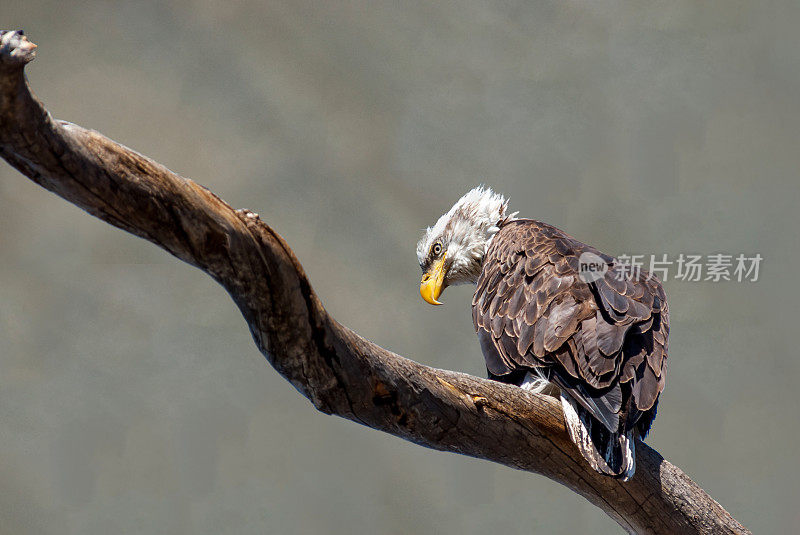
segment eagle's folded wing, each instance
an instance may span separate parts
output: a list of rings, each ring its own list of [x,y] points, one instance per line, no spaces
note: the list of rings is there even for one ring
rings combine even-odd
[[[644,272],[632,271],[614,259],[546,224],[529,220],[516,220],[506,224],[494,238],[486,256],[473,301],[473,320],[479,335],[489,372],[501,376],[523,370],[544,369],[552,381],[568,393],[612,432],[630,430],[644,412],[654,408],[664,383],[667,350],[668,314],[664,293],[658,280]],[[600,256],[610,268],[598,281],[586,283],[579,274],[579,257],[585,251]],[[655,410],[640,425],[640,430],[646,433]]]

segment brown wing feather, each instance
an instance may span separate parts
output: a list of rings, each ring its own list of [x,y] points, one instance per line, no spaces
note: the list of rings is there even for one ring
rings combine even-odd
[[[650,427],[659,395],[664,388],[669,320],[665,296],[659,281],[645,272],[632,273],[614,259],[576,240],[554,227],[532,220],[515,220],[505,224],[495,236],[487,253],[473,302],[473,318],[491,374],[501,377],[539,368],[612,432],[625,432],[636,427],[643,436]],[[578,274],[578,257],[588,250],[608,262],[609,269],[603,278],[588,285]]]

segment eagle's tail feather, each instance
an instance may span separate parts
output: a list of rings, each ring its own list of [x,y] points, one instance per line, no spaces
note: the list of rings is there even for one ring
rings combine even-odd
[[[571,439],[577,446],[582,455],[596,471],[626,481],[632,477],[635,471],[635,442],[632,430],[625,433],[611,433],[600,422],[593,419],[586,410],[568,395],[562,392],[560,396],[565,417],[566,427]]]

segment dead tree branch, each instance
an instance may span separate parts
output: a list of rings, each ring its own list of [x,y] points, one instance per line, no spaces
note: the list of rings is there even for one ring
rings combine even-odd
[[[35,46],[20,32],[2,32],[0,44],[0,155],[29,179],[108,223],[153,242],[180,259],[205,271],[227,290],[245,317],[257,346],[272,365],[322,412],[337,415],[433,449],[456,452],[543,475],[581,494],[632,533],[669,534],[750,533],[684,473],[642,442],[637,445],[637,473],[627,484],[598,474],[584,461],[565,433],[560,405],[550,397],[529,394],[515,387],[455,372],[430,368],[392,353],[364,339],[329,316],[315,294],[298,260],[283,239],[253,212],[234,209],[205,188],[94,131],[53,119],[31,92],[24,75],[24,66],[34,58]]]

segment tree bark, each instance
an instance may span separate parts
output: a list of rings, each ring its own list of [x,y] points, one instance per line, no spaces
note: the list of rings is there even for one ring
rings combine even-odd
[[[636,477],[625,483],[593,472],[566,435],[560,403],[547,395],[533,395],[516,387],[455,372],[430,368],[402,357],[369,342],[330,317],[313,291],[302,267],[285,241],[252,211],[234,209],[205,188],[94,131],[52,118],[28,87],[23,67],[34,58],[36,46],[20,32],[4,31],[0,33],[0,155],[26,177],[104,221],[153,242],[180,259],[205,271],[228,291],[246,320],[256,344],[272,366],[320,411],[340,416],[436,450],[456,452],[546,476],[572,489],[606,512],[628,532],[654,534],[750,533],[677,467],[642,442],[637,443]]]

